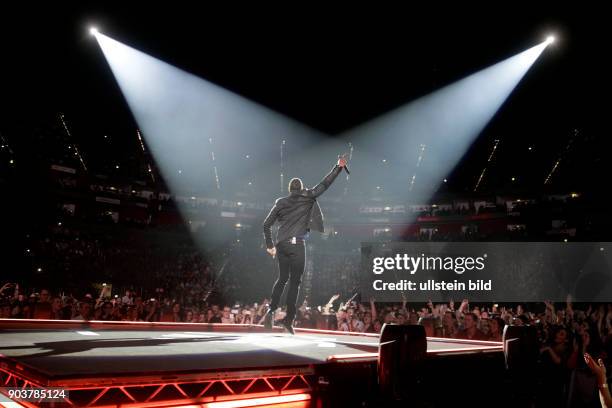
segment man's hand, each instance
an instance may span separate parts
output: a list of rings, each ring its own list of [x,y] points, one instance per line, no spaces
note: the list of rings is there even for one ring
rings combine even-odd
[[[272,248],[267,248],[267,251],[274,259],[276,255],[276,248],[274,247]]]
[[[338,156],[338,160],[337,165],[340,167],[344,167],[347,165],[346,154],[345,154]]]

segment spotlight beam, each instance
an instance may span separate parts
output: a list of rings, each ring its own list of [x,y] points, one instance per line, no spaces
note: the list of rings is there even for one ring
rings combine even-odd
[[[306,164],[309,170],[303,173],[295,171],[300,162],[295,152],[304,151],[324,138],[322,133],[227,90],[117,41],[101,33],[96,33],[96,38],[124,97],[171,192],[178,198],[187,197],[184,205],[178,204],[186,222],[192,218],[194,202],[189,197],[200,195],[218,199],[235,198],[235,193],[244,191],[245,186],[263,186],[275,184],[279,177],[278,146],[285,139],[287,148],[284,153],[288,159],[284,164],[283,173],[288,176],[301,176],[308,185],[314,185],[335,161],[340,151],[336,151],[324,157],[326,164],[320,167],[313,163]],[[219,236],[205,238],[208,244],[225,240],[220,232]]]
[[[429,202],[440,186],[442,180],[446,179],[479,135],[495,115],[550,42],[545,41],[516,55],[466,77],[346,132],[342,137],[360,146],[360,152],[367,152],[366,162],[369,168],[351,181],[353,189],[356,182],[371,186],[382,185],[387,194],[400,203],[420,204]],[[421,161],[414,153],[422,145],[427,145],[427,154]],[[397,165],[393,168],[382,165],[377,166],[368,164],[380,163],[382,158]],[[418,159],[419,175],[415,181],[410,170],[416,168],[417,164]],[[406,222],[412,222],[411,216],[407,216]]]
[[[223,177],[223,187],[229,192],[237,190],[237,183],[243,183],[246,177],[261,177],[262,182],[278,179],[278,146],[283,140],[298,153],[282,150],[289,166],[301,160],[311,169],[304,174],[297,174],[315,182],[319,180],[321,170],[347,146],[346,141],[360,147],[351,166],[360,176],[352,179],[351,188],[356,193],[372,191],[372,186],[378,186],[405,202],[427,201],[460,160],[475,139],[490,121],[549,43],[549,40],[407,104],[343,134],[341,138],[325,141],[321,133],[204,80],[96,32],[96,37],[124,96],[168,184],[175,195],[192,191],[194,186],[200,186],[199,191],[216,191],[219,185],[215,180]],[[419,180],[411,193],[405,170],[415,168],[414,153],[420,145],[427,145],[427,155],[419,164]],[[255,154],[256,160],[236,161],[242,152]],[[216,174],[211,173],[210,155],[215,156]],[[289,176],[292,170],[283,166],[282,173]],[[210,138],[214,138],[215,150],[211,150]],[[393,171],[387,162],[395,166]]]

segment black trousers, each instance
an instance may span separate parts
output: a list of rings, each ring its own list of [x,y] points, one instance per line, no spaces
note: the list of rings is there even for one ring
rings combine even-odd
[[[270,306],[273,311],[279,306],[280,299],[286,285],[289,281],[289,286],[286,300],[287,304],[287,320],[292,321],[296,315],[296,304],[305,264],[305,246],[304,242],[299,242],[295,244],[288,242],[281,242],[276,245],[279,268],[279,276],[273,287]]]

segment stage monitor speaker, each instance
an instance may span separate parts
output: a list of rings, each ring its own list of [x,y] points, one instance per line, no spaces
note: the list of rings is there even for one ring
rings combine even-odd
[[[422,366],[426,356],[427,344],[424,327],[419,325],[405,325],[385,324],[381,331],[379,347],[378,368],[378,380],[381,394],[386,398],[401,399],[415,392],[421,381]]]
[[[539,345],[537,337],[537,331],[535,327],[531,326],[512,326],[506,325],[503,332],[504,354],[506,366],[507,370],[515,371],[528,372],[534,369],[537,363],[539,354]]]

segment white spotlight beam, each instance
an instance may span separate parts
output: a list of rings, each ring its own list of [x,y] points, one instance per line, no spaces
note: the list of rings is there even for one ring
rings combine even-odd
[[[361,182],[369,184],[384,183],[392,187],[385,190],[412,201],[427,201],[460,160],[476,138],[489,122],[548,44],[544,42],[527,50],[405,105],[345,133],[344,137],[359,146],[362,152],[370,152],[369,161],[376,162],[383,157],[396,164],[396,171],[383,173],[375,170],[364,172]],[[420,144],[426,144],[428,153],[419,170],[419,185],[409,194],[409,170],[414,167],[414,153]],[[353,184],[360,179],[354,178]]]
[[[278,144],[283,139],[294,148],[307,145],[324,137],[321,133],[287,117],[115,40],[99,32],[96,37],[124,96],[165,178],[175,193],[180,194],[195,186],[202,190],[215,191],[218,177],[221,186],[231,191],[251,177],[262,163],[269,165],[270,173],[265,177],[272,182],[278,179]],[[210,158],[213,144],[217,176],[213,174]]]
[[[277,145],[283,140],[298,151],[304,147],[301,157],[291,157],[290,162],[306,161],[316,175],[306,175],[306,182],[319,180],[321,169],[316,163],[323,163],[346,146],[340,138],[313,146],[312,142],[321,140],[323,135],[316,131],[177,68],[98,33],[96,37],[127,101],[166,179],[176,194],[195,185],[215,191],[215,178],[210,161],[210,138],[214,139],[216,163],[220,165],[218,176],[229,191],[233,188],[226,178],[245,183],[245,175],[253,176],[264,162],[268,170],[263,180],[268,183],[278,179]],[[414,154],[420,144],[427,144],[428,153],[419,170],[420,175],[417,190],[410,193],[410,198],[426,200],[457,163],[477,136],[491,119],[547,45],[547,41],[541,44],[397,109],[344,134],[343,140],[353,142],[358,151],[351,169],[360,175],[352,179],[351,190],[364,192],[382,183],[385,191],[407,197],[409,179],[404,170],[413,168]],[[238,156],[256,150],[252,161],[237,161]],[[305,176],[286,171],[285,177]],[[372,165],[384,160],[392,165]]]

